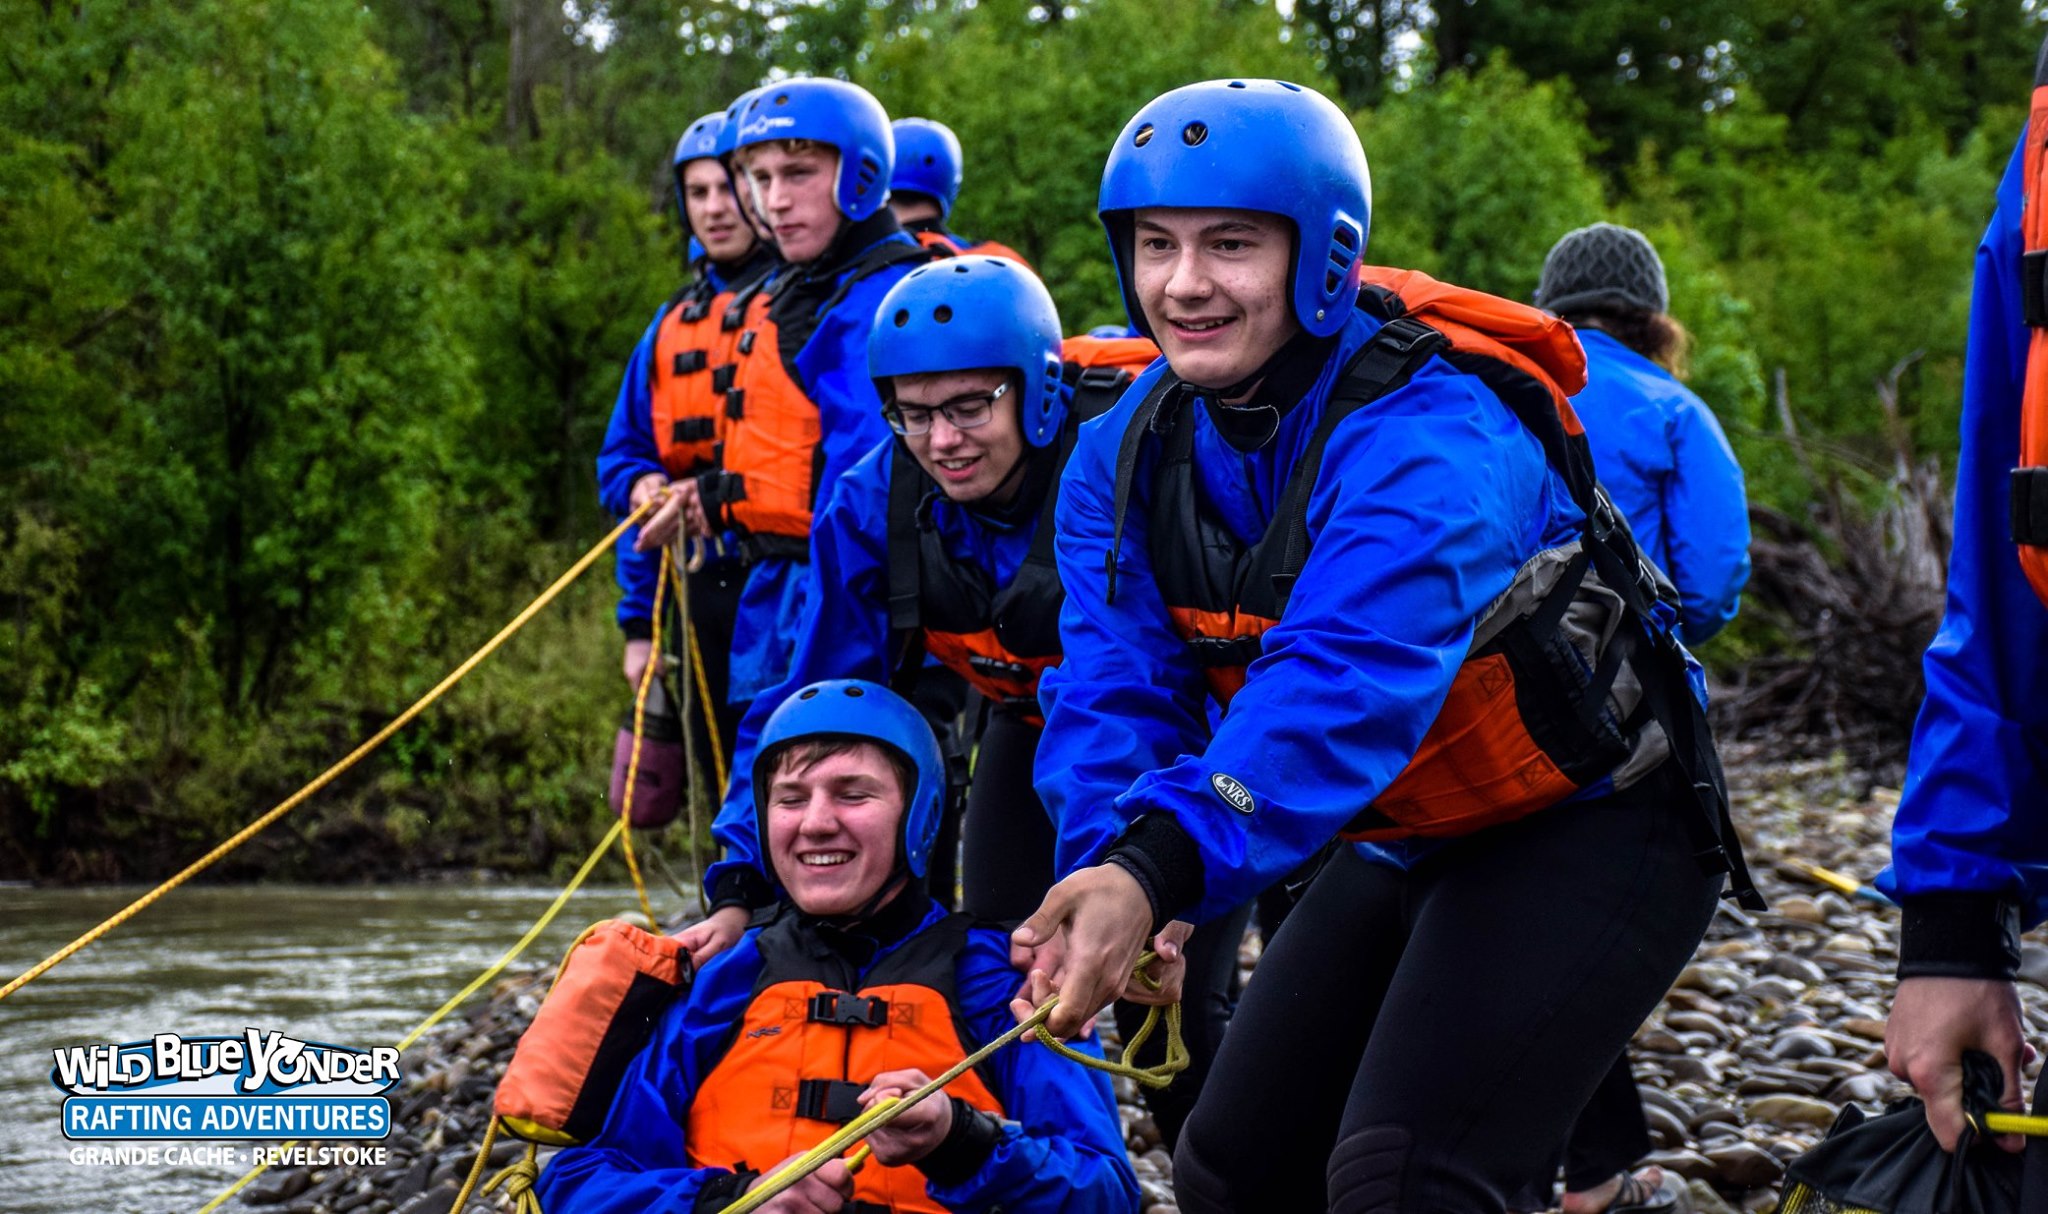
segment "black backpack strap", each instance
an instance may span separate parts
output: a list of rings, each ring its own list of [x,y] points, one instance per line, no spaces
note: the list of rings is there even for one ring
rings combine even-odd
[[[828,313],[841,303],[858,283],[878,272],[904,263],[925,263],[952,255],[945,249],[905,243],[891,240],[880,243],[863,252],[842,273],[838,285],[817,309],[819,316]]]
[[[1114,604],[1116,590],[1116,571],[1132,486],[1146,435],[1158,427],[1163,413],[1169,425],[1178,411],[1178,390],[1183,384],[1169,372],[1164,374],[1134,412],[1122,439],[1116,464],[1112,502],[1113,527],[1111,548],[1105,559],[1105,602]],[[1174,408],[1167,408],[1168,394],[1175,394]]]
[[[1278,619],[1290,596],[1293,584],[1305,565],[1310,548],[1306,515],[1326,446],[1338,426],[1354,412],[1406,384],[1419,368],[1447,344],[1443,334],[1425,324],[1405,317],[1389,321],[1360,349],[1340,375],[1304,453],[1296,465],[1275,507],[1274,521],[1260,547],[1258,563],[1245,589],[1254,595],[1269,589],[1274,601],[1244,606],[1267,618]]]
[[[893,689],[907,695],[923,664],[925,649],[921,614],[922,572],[919,508],[929,489],[929,480],[915,459],[900,441],[893,444],[890,460],[890,484],[887,511],[887,540],[889,627],[899,654],[890,682]]]

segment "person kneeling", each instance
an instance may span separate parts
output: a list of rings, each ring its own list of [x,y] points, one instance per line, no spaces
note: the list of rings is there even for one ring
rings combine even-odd
[[[913,1090],[1009,1027],[1008,1000],[1016,985],[1005,935],[939,908],[923,884],[945,789],[938,744],[916,709],[884,687],[854,679],[807,686],[782,703],[765,727],[753,773],[759,832],[782,899],[771,920],[707,963],[632,1064],[597,1138],[556,1155],[536,1186],[549,1214],[635,1210],[717,1212],[874,1102]],[[762,1208],[786,1214],[843,1211],[1135,1211],[1139,1199],[1107,1078],[1028,1042],[1005,1049],[870,1137],[875,1158],[856,1174],[836,1159]]]

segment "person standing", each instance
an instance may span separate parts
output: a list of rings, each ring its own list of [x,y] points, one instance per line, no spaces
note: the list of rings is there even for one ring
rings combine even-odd
[[[1889,1067],[1924,1098],[1929,1125],[1945,1150],[1954,1150],[1963,1126],[1961,1054],[1974,1049],[1996,1059],[2004,1077],[2001,1105],[2022,1109],[2022,1069],[2030,1052],[2016,986],[2022,930],[2048,920],[2048,585],[2031,584],[2010,536],[2029,539],[2036,559],[2048,538],[2048,499],[2021,448],[2023,426],[2037,435],[2048,421],[2048,361],[2029,349],[2041,324],[2038,255],[2028,253],[2022,218],[2040,188],[2040,132],[2015,149],[1997,192],[1997,208],[1979,247],[1964,377],[1954,534],[1943,622],[1924,659],[1927,694],[1915,724],[1902,795],[1892,829],[1892,862],[1877,884],[1902,905],[1897,988],[1885,1036]],[[2016,1135],[1996,1140],[2009,1151],[2021,1149]]]
[[[1641,549],[1673,582],[1680,595],[1682,640],[1703,643],[1734,618],[1750,569],[1747,503],[1742,470],[1711,408],[1680,381],[1691,336],[1669,312],[1667,278],[1655,247],[1638,231],[1606,222],[1568,232],[1546,256],[1534,302],[1568,321],[1578,332],[1586,353],[1587,385],[1571,401],[1585,425],[1600,482],[1628,520]]]
[[[1039,789],[1059,821],[1061,880],[1012,943],[1030,973],[1014,1012],[1058,992],[1053,1030],[1073,1034],[1120,991],[1141,947],[1173,917],[1204,922],[1242,904],[1340,835],[1367,845],[1337,847],[1260,963],[1175,1154],[1181,1210],[1494,1211],[1529,1176],[1698,945],[1729,870],[1749,895],[1695,681],[1649,569],[1596,489],[1570,396],[1584,377],[1570,329],[1534,309],[1391,271],[1365,270],[1370,178],[1355,128],[1329,100],[1289,82],[1239,79],[1192,84],[1154,99],[1116,137],[1099,203],[1132,324],[1156,338],[1166,358],[1082,435],[1062,480],[1058,520],[1064,661],[1043,677]]]

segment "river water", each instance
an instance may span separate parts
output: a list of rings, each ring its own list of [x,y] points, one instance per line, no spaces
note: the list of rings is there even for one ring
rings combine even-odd
[[[164,1031],[193,1036],[236,1036],[249,1026],[309,1041],[362,1048],[394,1043],[495,960],[542,914],[558,889],[456,885],[350,888],[268,886],[179,889],[0,1004],[0,1209],[11,1214],[150,1214],[196,1210],[249,1169],[247,1165],[91,1164],[75,1160],[59,1125],[62,1093],[51,1081],[54,1049],[145,1041]],[[48,890],[0,887],[0,983],[29,968],[145,891],[123,888]],[[635,906],[630,890],[584,888],[516,965],[552,966],[582,926]],[[245,1156],[250,1144],[166,1143],[167,1148],[228,1146]]]

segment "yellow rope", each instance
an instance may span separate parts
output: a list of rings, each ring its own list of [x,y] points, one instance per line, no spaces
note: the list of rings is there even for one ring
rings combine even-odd
[[[1161,1009],[1154,1007],[1139,1032],[1126,1045],[1119,1060],[1111,1061],[1084,1054],[1056,1043],[1043,1026],[1059,1001],[1056,994],[1045,1001],[1027,1019],[907,1095],[882,1100],[862,1112],[816,1146],[764,1178],[738,1200],[725,1207],[719,1214],[749,1214],[831,1161],[852,1144],[860,1142],[925,1099],[937,1093],[999,1050],[1031,1034],[1054,1046],[1060,1054],[1088,1067],[1134,1079],[1149,1086],[1165,1086],[1176,1072],[1187,1066],[1187,1051],[1180,1035],[1179,1005],[1173,1005],[1165,1018],[1168,1026],[1167,1061],[1157,1068],[1140,1068],[1128,1062],[1131,1055],[1151,1031]],[[1159,984],[1144,972],[1157,955],[1146,951],[1134,965],[1139,980],[1156,990]]]
[[[291,796],[165,882],[0,988],[0,1001],[114,929],[202,871],[291,811],[385,742],[471,672],[533,618],[613,546],[616,539],[655,503],[650,499],[585,554],[506,625],[438,684],[364,743]]]
[[[451,1214],[459,1214],[464,1209],[488,1163],[488,1159],[497,1136],[499,1121],[495,1115],[488,1118],[484,1136],[473,1163],[457,1195],[449,1209]],[[505,1179],[502,1172],[498,1179]]]
[[[599,861],[621,835],[623,819],[615,823],[551,904],[521,938],[500,958],[401,1039],[397,1047],[403,1052],[469,997],[493,979],[543,933],[594,869]],[[268,1170],[270,1164],[264,1163],[251,1170],[200,1209],[199,1214],[208,1214]],[[297,1139],[282,1145],[286,1150],[297,1144]]]
[[[1982,1130],[1992,1134],[2016,1134],[2038,1137],[2048,1136],[2048,1116],[2038,1116],[2001,1112],[1988,1112],[1982,1115]]]
[[[619,818],[624,825],[622,838],[625,858],[641,909],[650,931],[661,931],[659,921],[654,917],[632,843],[631,813],[643,743],[645,706],[661,657],[661,631],[664,591],[671,577],[671,551],[665,546],[662,552],[653,605],[649,659],[643,669],[636,693],[631,748]]]
[[[701,815],[707,800],[694,727],[690,719],[693,702],[703,707],[715,765],[722,768],[717,724],[707,692],[691,609],[687,578],[677,575],[673,560],[665,568],[665,576],[673,587],[683,644],[685,668],[681,676],[681,720],[686,762],[687,845],[698,888],[696,899],[702,916],[711,912],[702,881],[704,866],[700,841],[702,829]],[[723,777],[713,795],[722,795]]]
[[[515,1214],[542,1214],[541,1206],[533,1188],[540,1172],[536,1157],[537,1148],[532,1144],[528,1144],[524,1157],[499,1172],[484,1188],[487,1193],[503,1185],[507,1193],[513,1197]],[[451,1207],[450,1214],[460,1214],[463,1205],[459,1202]]]

